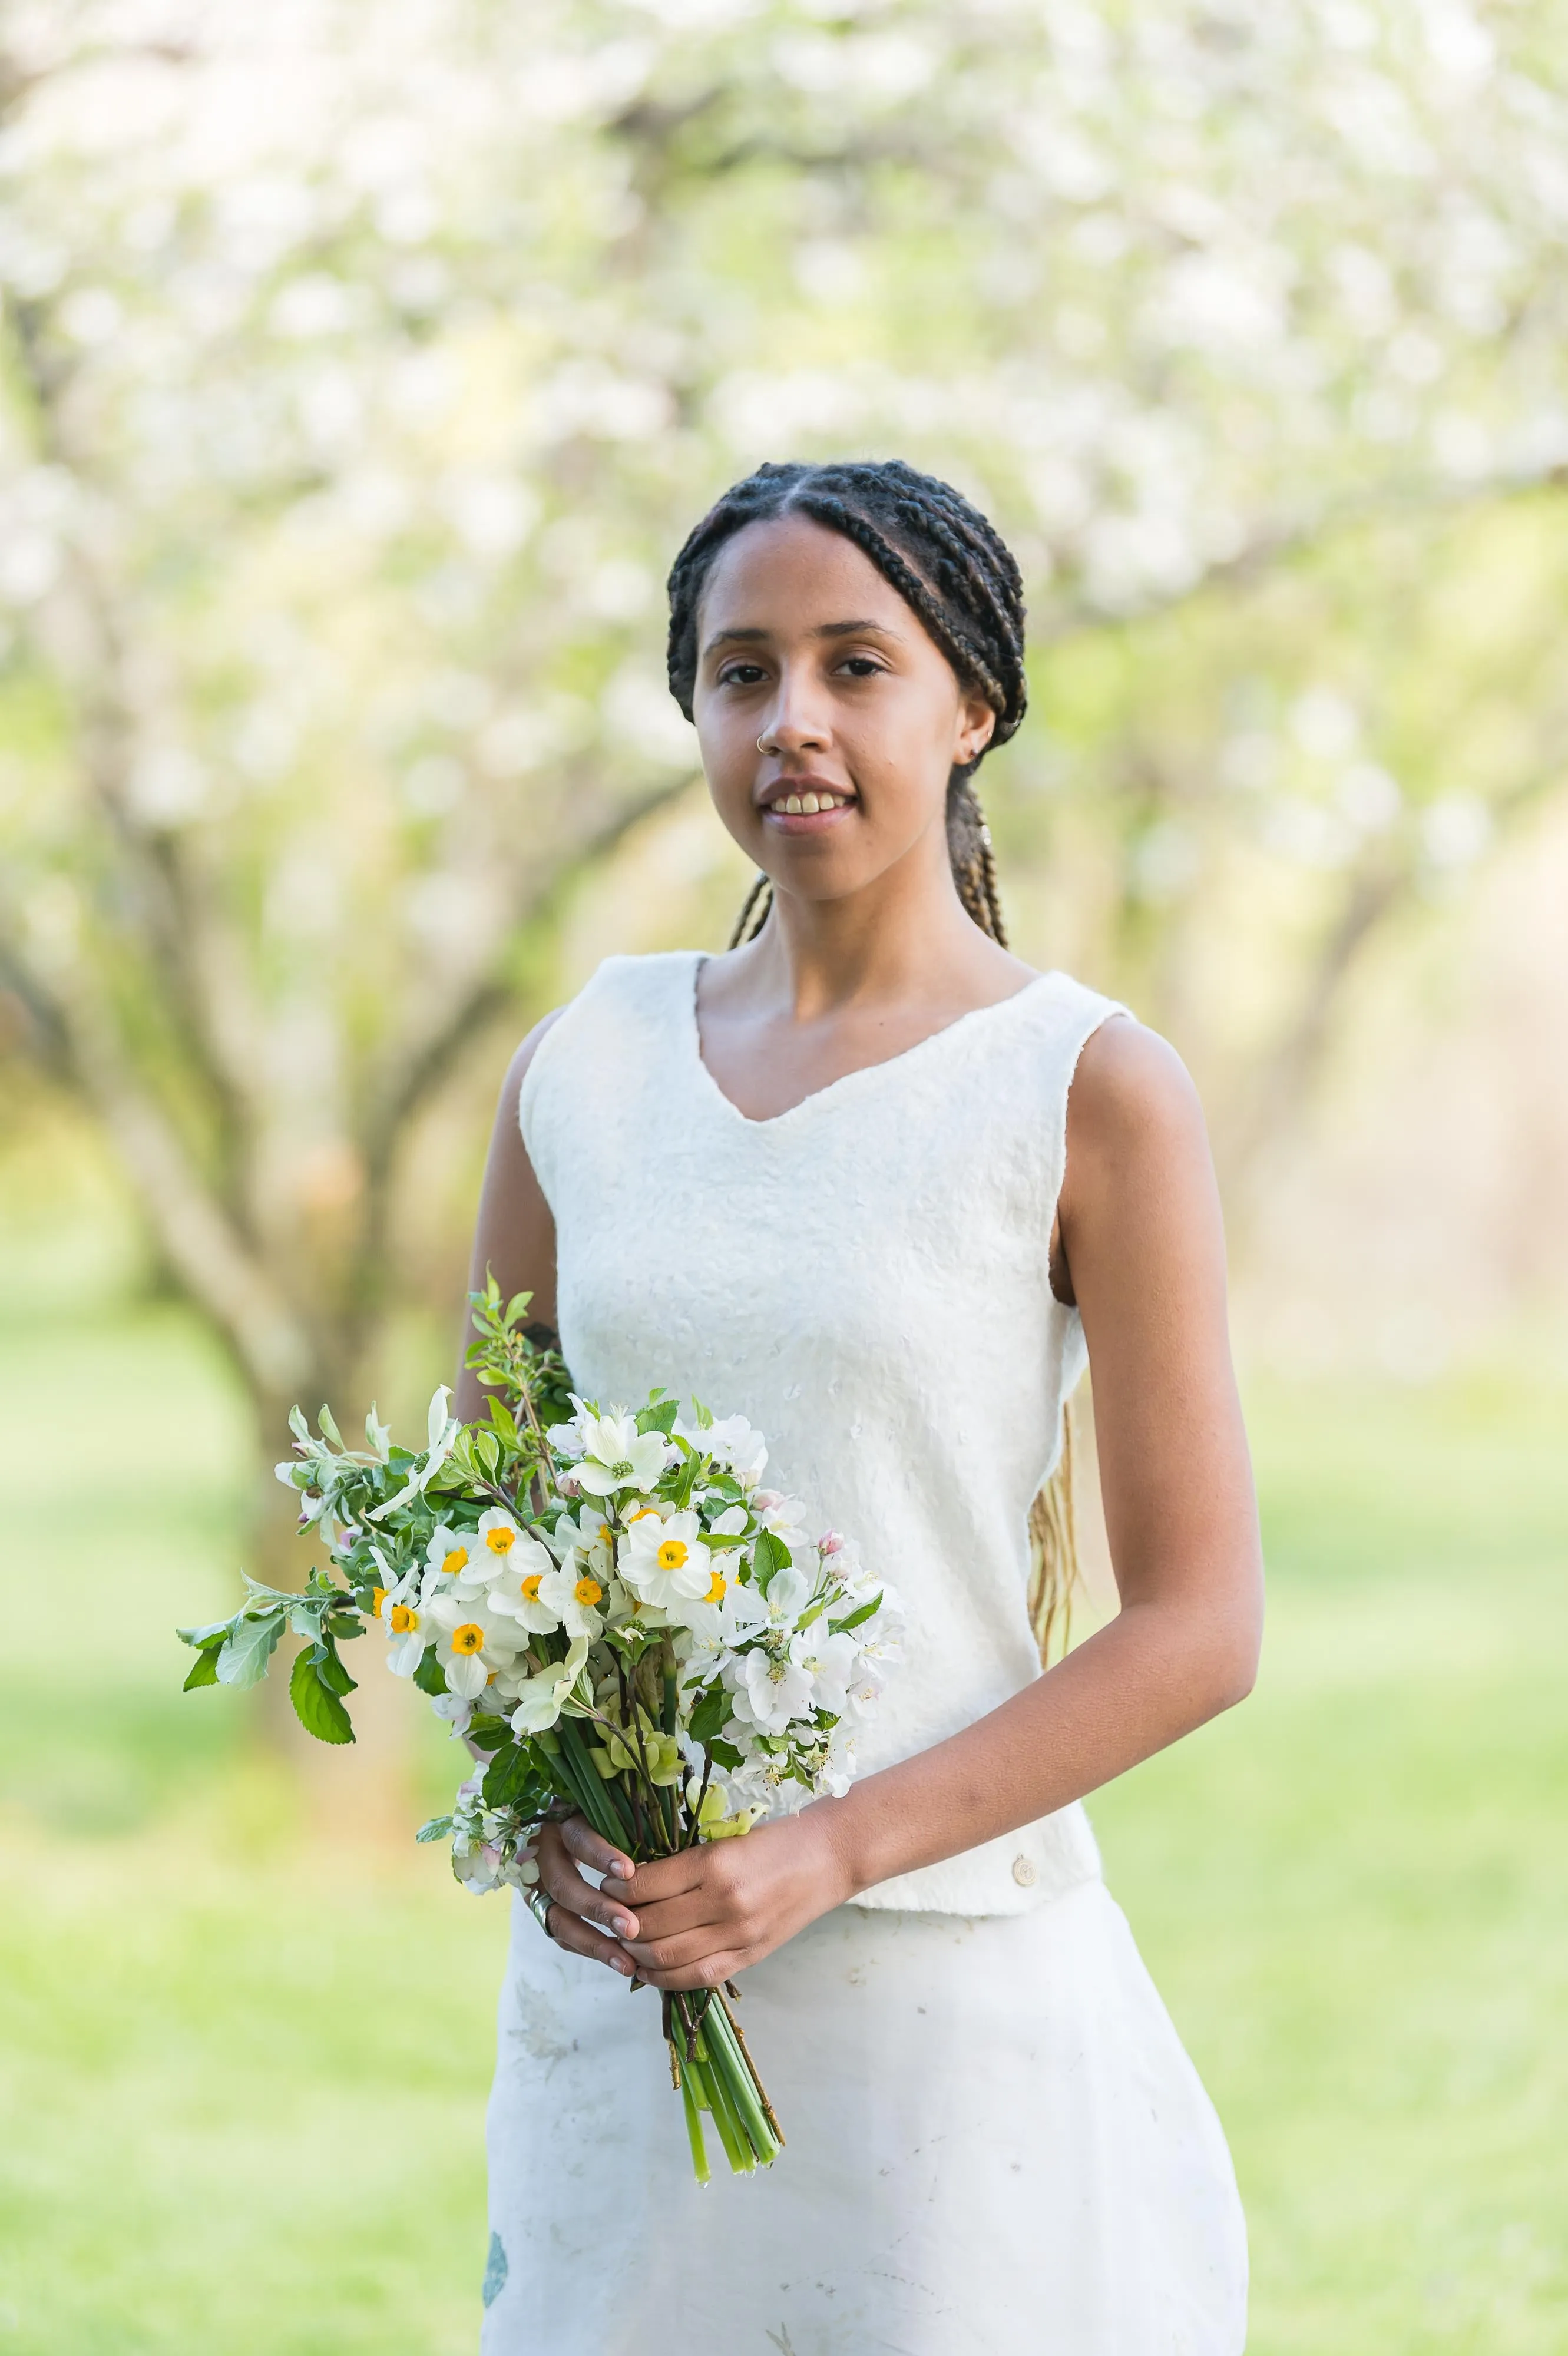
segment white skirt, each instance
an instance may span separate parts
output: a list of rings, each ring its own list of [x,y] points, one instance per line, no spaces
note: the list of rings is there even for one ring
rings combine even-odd
[[[1238,2356],[1244,2345],[1247,2266],[1244,2224],[1223,2131],[1113,1901],[1096,1879],[1015,1917],[978,1919],[841,1907],[744,1976],[739,2017],[788,2142],[774,2168],[736,2179],[710,2127],[711,2188],[697,2188],[659,2026],[659,1997],[549,1944],[520,1901],[499,2014],[499,2059],[489,2115],[491,2231],[482,2351],[489,2356]]]

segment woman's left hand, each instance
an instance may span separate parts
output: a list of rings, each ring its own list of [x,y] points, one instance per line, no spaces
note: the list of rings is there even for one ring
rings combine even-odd
[[[615,1896],[637,1913],[639,1936],[623,1942],[643,1980],[662,1989],[678,1991],[714,1987],[763,1958],[810,1922],[854,1894],[831,1828],[832,1804],[819,1804],[794,1817],[760,1825],[746,1835],[692,1848],[638,1867],[633,1879],[617,1884]]]

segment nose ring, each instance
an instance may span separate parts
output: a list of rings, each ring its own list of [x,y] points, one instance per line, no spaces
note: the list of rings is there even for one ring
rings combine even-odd
[[[760,735],[756,741],[758,752],[765,755],[771,749],[765,743]]]

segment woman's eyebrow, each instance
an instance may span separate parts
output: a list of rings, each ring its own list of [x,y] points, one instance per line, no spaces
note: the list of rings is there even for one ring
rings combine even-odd
[[[854,635],[873,635],[895,640],[902,635],[893,626],[867,618],[860,618],[822,624],[815,626],[808,635],[821,640]],[[766,641],[774,635],[764,628],[736,626],[724,629],[714,634],[703,649],[704,657],[725,644]]]

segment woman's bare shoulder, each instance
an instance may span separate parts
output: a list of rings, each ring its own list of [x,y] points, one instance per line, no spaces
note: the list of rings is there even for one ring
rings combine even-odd
[[[1069,1158],[1114,1161],[1198,1146],[1207,1157],[1207,1132],[1198,1092],[1182,1058],[1167,1040],[1130,1015],[1119,1015],[1100,1023],[1081,1050],[1069,1097]]]

